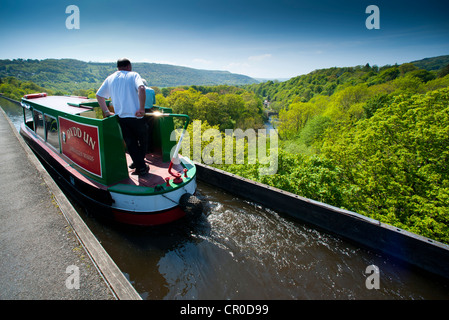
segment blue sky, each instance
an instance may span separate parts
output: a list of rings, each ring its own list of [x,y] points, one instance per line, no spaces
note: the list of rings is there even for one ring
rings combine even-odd
[[[292,0],[212,0],[170,1],[64,0],[31,1],[27,0],[0,0],[0,59],[23,59],[71,58],[85,61],[114,62],[120,57],[126,56],[135,62],[147,62],[164,63],[213,70],[224,70],[259,78],[289,78],[323,68],[361,65],[368,63],[381,66],[449,54],[449,1],[419,1],[349,0],[343,1],[316,0],[312,1]],[[66,8],[70,5],[77,5],[80,11],[80,29],[66,29]],[[369,15],[365,11],[370,4],[377,5],[380,11],[380,29],[367,30],[365,22]]]

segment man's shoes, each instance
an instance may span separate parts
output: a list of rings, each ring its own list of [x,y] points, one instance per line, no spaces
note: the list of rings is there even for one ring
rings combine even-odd
[[[137,175],[141,176],[147,174],[149,171],[149,166],[147,165],[145,165],[145,167],[137,170],[135,165],[136,164],[132,163],[129,166],[130,169],[136,169],[133,173],[131,174],[136,175]]]
[[[136,169],[135,173],[139,175],[140,176],[142,176],[148,173],[149,171],[149,166],[147,165],[145,165],[145,167],[140,169]]]

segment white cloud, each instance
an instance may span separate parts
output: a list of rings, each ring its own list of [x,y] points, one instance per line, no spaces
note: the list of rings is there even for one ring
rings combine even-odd
[[[198,64],[209,65],[213,63],[213,61],[199,58],[194,58],[192,62]]]
[[[250,61],[260,62],[260,61],[271,58],[272,56],[272,54],[264,54],[256,56],[251,56],[247,59]]]
[[[248,67],[251,66],[247,63],[232,62],[228,64],[227,67],[234,68],[244,67]]]
[[[180,65],[179,63],[175,61],[165,60],[154,60],[142,59],[145,60],[141,62],[145,62],[159,64],[176,65]]]
[[[266,60],[272,58],[272,54],[265,54],[250,56],[245,59],[240,60],[236,60],[229,62],[222,66],[222,69],[235,73],[248,75],[251,76],[255,76],[261,73],[265,70],[266,72],[266,64],[262,67],[260,64],[261,62]]]
[[[243,73],[247,73],[251,71],[255,68],[255,66],[257,63],[270,58],[272,57],[272,54],[261,54],[263,55],[251,56],[250,56],[245,60],[241,62],[231,62],[224,66],[224,69],[232,72]]]

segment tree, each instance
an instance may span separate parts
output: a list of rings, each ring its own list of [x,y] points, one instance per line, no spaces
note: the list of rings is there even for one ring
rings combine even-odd
[[[449,74],[449,64],[447,65],[439,71],[437,76],[439,77],[437,78],[442,78]]]
[[[324,116],[318,115],[311,119],[307,123],[301,131],[300,135],[300,139],[304,142],[306,146],[311,146],[316,140],[320,139],[323,134],[328,127],[332,124],[331,118]]]
[[[368,99],[363,106],[365,113],[365,117],[368,118],[372,117],[378,109],[379,109],[386,106],[391,102],[392,98],[390,95],[386,94],[378,94]]]
[[[280,135],[285,138],[291,138],[297,136],[302,128],[306,125],[307,121],[313,116],[317,114],[317,110],[316,106],[312,103],[299,102],[295,102],[290,105],[288,110],[281,110],[279,114],[279,125],[278,127]]]
[[[403,76],[407,73],[419,69],[414,64],[410,63],[405,63],[399,66],[400,75]]]
[[[449,153],[447,139],[449,135],[449,89],[446,88],[414,96],[406,95],[397,96],[394,102],[377,110],[371,118],[361,121],[354,126],[343,128],[337,138],[325,144],[321,151],[343,170],[343,177],[355,192],[343,200],[344,205],[353,210],[379,220],[449,244]]]
[[[360,119],[363,113],[363,104],[369,97],[373,95],[366,84],[360,84],[355,86],[350,86],[338,91],[332,95],[330,103],[326,109],[323,114],[335,120],[343,120]]]

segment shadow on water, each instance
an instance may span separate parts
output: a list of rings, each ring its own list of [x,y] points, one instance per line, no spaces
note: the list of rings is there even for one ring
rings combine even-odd
[[[193,221],[182,219],[168,225],[149,227],[142,227],[125,225],[114,222],[106,218],[99,217],[98,212],[90,212],[89,208],[81,207],[75,201],[74,205],[89,227],[109,254],[131,282],[143,299],[163,299],[169,294],[170,286],[165,277],[160,271],[160,264],[162,259],[171,252],[175,252],[185,246],[195,246],[202,241],[201,237],[210,235],[210,225],[205,214]]]
[[[449,287],[447,281],[413,269],[393,259],[374,253],[250,202],[242,200],[199,181],[198,186],[199,195],[207,205],[207,209],[201,217],[194,221],[181,220],[169,225],[147,228],[120,225],[104,219],[75,202],[74,206],[105,249],[144,299],[323,299],[448,299]],[[376,265],[380,271],[380,289],[368,289],[366,285],[367,276],[366,267]],[[0,103],[17,128],[22,120],[20,106],[11,103],[7,109],[3,98]]]

